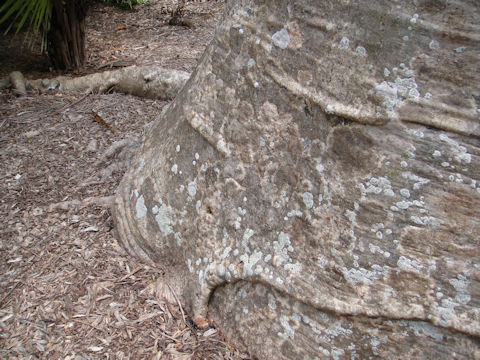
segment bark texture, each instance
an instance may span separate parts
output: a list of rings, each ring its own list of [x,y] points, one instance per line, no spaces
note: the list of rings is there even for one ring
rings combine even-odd
[[[86,0],[52,0],[52,16],[50,24],[50,28],[47,35],[48,43],[48,54],[54,68],[65,70],[76,70],[84,65],[85,57],[85,26],[86,4]]]
[[[172,282],[199,326],[205,326],[209,317],[233,343],[245,347],[261,358],[283,359],[342,358],[480,358],[480,220],[480,91],[480,7],[475,0],[439,1],[276,1],[241,0],[229,2],[214,39],[191,78],[163,116],[153,126],[118,191],[115,202],[115,225],[122,245],[144,261],[160,264],[171,272]]]

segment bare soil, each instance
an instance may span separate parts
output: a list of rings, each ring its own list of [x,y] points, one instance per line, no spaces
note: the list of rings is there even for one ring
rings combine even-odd
[[[165,271],[160,263],[157,268],[150,267],[127,255],[115,240],[112,220],[108,204],[126,168],[130,139],[140,139],[146,125],[157,118],[167,103],[118,94],[33,93],[18,98],[6,89],[0,92],[0,359],[245,359],[249,357],[231,347],[214,328],[200,330],[195,327],[179,302],[167,302],[162,295],[165,288]],[[187,3],[185,16],[193,21],[194,27],[168,25],[169,15],[164,7],[176,2],[150,0],[131,11],[124,11],[99,3],[92,5],[87,21],[87,42],[88,62],[83,74],[125,64],[152,64],[191,72],[213,34],[214,28],[223,8],[222,2]],[[52,77],[46,59],[38,53],[20,47],[21,37],[0,37],[0,77],[18,69],[28,78]],[[95,120],[94,112],[101,116],[108,126]],[[117,144],[128,144],[124,149]]]

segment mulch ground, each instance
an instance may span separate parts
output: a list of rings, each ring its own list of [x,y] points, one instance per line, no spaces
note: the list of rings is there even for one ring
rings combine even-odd
[[[142,136],[145,126],[158,117],[166,102],[138,98],[120,94],[89,94],[44,92],[16,98],[8,89],[0,91],[0,359],[245,359],[249,357],[231,347],[214,328],[200,330],[195,328],[179,301],[166,302],[162,295],[166,269],[150,267],[127,255],[115,239],[111,214],[107,205],[126,169],[129,146]],[[213,34],[215,24],[222,12],[223,2],[188,3],[184,15],[193,21],[194,27],[168,25],[169,15],[165,9],[176,2],[150,0],[131,11],[122,11],[97,2],[91,7],[87,21],[87,41],[88,63],[81,73],[90,73],[125,63],[143,65],[152,64],[191,72]],[[57,74],[49,72],[48,63],[42,55],[19,46],[22,39],[9,36],[0,39],[0,77],[19,69],[28,78],[50,77]],[[93,111],[101,116],[110,127],[95,121]]]

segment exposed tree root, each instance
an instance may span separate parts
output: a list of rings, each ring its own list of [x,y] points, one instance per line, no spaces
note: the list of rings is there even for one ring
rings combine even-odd
[[[8,78],[0,79],[0,88],[12,86],[15,93],[19,95],[25,95],[27,89],[35,88],[41,91],[57,89],[61,91],[78,91],[88,93],[106,93],[110,91],[115,91],[135,95],[141,97],[161,99],[166,100],[174,98],[189,78],[190,74],[182,71],[161,68],[156,66],[136,66],[135,65],[120,69],[102,72],[74,78],[63,76],[50,79],[26,80],[20,72],[12,72]]]
[[[26,95],[26,92],[25,79],[22,73],[18,71],[15,71],[11,73],[9,77],[14,89],[14,91],[16,94],[21,96]]]

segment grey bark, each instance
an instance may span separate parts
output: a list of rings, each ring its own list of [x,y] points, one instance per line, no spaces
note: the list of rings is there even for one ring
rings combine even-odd
[[[119,188],[114,205],[117,236],[126,249],[144,261],[159,264],[169,270],[172,283],[199,326],[206,326],[210,319],[230,340],[262,358],[282,359],[343,358],[480,358],[480,220],[480,89],[480,7],[477,1],[316,1],[264,1],[242,0],[229,2],[214,39],[191,78],[161,119],[155,122]]]

